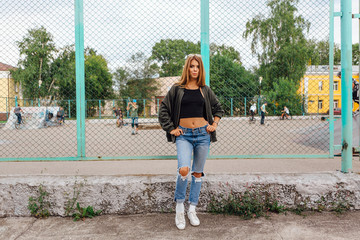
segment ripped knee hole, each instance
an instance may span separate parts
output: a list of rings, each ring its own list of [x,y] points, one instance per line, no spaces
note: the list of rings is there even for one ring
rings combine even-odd
[[[189,167],[183,167],[179,169],[179,174],[184,177],[188,175],[190,171]]]
[[[203,173],[201,173],[193,172],[192,175],[196,178],[201,178],[203,175]]]

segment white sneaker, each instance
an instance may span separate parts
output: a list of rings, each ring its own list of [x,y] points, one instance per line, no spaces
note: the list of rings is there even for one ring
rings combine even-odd
[[[180,213],[176,213],[175,220],[176,225],[179,230],[181,230],[185,229],[186,223],[185,224],[185,219],[184,212],[178,212]]]
[[[200,225],[200,221],[197,216],[195,211],[191,211],[193,212],[188,212],[187,214],[189,221],[190,219],[190,224],[193,226],[198,226]]]

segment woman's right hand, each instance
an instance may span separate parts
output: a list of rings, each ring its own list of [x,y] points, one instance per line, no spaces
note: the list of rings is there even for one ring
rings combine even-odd
[[[169,133],[172,135],[176,136],[177,137],[183,134],[183,133],[182,129],[177,128],[173,130]]]

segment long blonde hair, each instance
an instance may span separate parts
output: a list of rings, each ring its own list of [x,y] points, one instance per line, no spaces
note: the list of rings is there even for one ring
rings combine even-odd
[[[199,64],[199,74],[197,82],[197,84],[200,88],[201,87],[205,86],[205,72],[203,62],[200,54],[191,54],[187,56],[183,70],[182,75],[178,83],[177,84],[182,87],[186,87],[185,86],[189,81],[190,80],[189,71],[191,63],[192,60],[196,60]]]

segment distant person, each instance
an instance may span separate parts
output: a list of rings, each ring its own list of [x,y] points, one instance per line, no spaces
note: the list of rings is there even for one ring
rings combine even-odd
[[[266,111],[267,102],[266,102],[261,106],[260,111],[261,109],[261,120],[260,124],[263,125],[264,125],[265,113],[269,113]]]
[[[57,113],[57,119],[61,125],[62,124],[64,123],[64,117],[65,113],[63,107],[60,107],[60,109]]]
[[[191,180],[189,198],[189,207],[187,212],[187,216],[191,225],[196,226],[200,225],[200,221],[198,218],[195,210],[198,203],[201,187],[203,180],[205,163],[209,152],[210,142],[216,142],[216,130],[220,120],[224,112],[221,107],[221,105],[213,91],[205,83],[205,74],[203,62],[200,55],[196,54],[192,54],[187,57],[180,81],[171,87],[161,104],[159,112],[159,121],[162,128],[166,133],[168,142],[176,143],[177,153],[177,176],[174,200],[176,204],[175,224],[179,230],[185,229],[186,224],[185,217],[185,208],[184,204],[187,194],[189,176]]]
[[[358,105],[359,103],[359,84],[353,77],[352,79],[352,98],[353,102],[357,103]],[[338,72],[337,77],[339,77],[341,80],[341,72],[342,71]]]
[[[124,124],[123,119],[123,114],[121,109],[119,106],[118,110],[119,114],[119,123],[120,121],[123,125]]]
[[[284,108],[281,112],[282,112],[281,118],[282,120],[286,117],[287,120],[289,116],[289,110],[285,105]]]
[[[119,120],[120,122],[119,118],[120,120],[120,113],[119,109],[121,108],[117,109],[115,108],[117,107],[113,107],[113,113],[114,113],[117,120],[116,119],[116,124],[119,125]]]
[[[132,102],[128,102],[127,109],[129,112],[130,117],[132,122],[131,124],[132,128],[132,135],[138,134],[138,108],[136,99],[132,99],[134,100]]]
[[[256,112],[257,108],[256,107],[256,103],[253,103],[250,108],[251,120],[252,121],[254,121],[254,116]]]
[[[48,115],[48,120],[50,121],[53,117],[54,116],[52,112],[49,112]]]
[[[20,106],[20,104],[18,104],[17,107],[14,108],[14,112],[17,117],[18,123],[21,124],[22,118],[21,112],[22,114],[23,112],[23,111]]]

